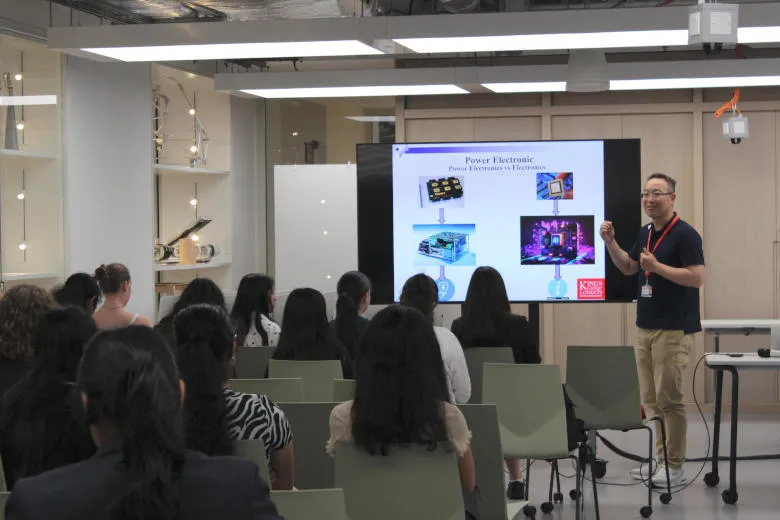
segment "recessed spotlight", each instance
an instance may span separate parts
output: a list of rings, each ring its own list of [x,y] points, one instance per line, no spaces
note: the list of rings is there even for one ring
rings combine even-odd
[[[199,148],[195,145],[192,145],[190,148],[190,152],[193,153],[197,153],[198,149]]]
[[[25,126],[26,125],[22,122],[18,122],[16,126],[17,130],[24,130]]]
[[[331,279],[331,275],[326,275],[326,279]]]
[[[192,234],[190,238],[195,242],[198,242],[199,240],[199,236],[196,234]]]
[[[293,131],[292,134],[293,137],[296,137],[300,134],[296,131]]]
[[[18,247],[19,250],[24,251],[27,249],[27,244],[24,242],[23,242],[19,244]]]
[[[20,200],[24,200],[25,198],[25,193],[23,192],[21,192],[17,194],[17,199]]]
[[[323,235],[328,235],[328,231],[326,229],[324,232],[323,230]]]
[[[194,116],[196,114],[196,110],[194,108],[190,108],[189,111],[188,110],[190,116]]]
[[[17,73],[16,75],[15,73],[14,79],[17,81],[21,81],[23,79],[23,75],[21,73]]]
[[[326,200],[324,199],[323,199],[319,202],[324,205],[325,203],[326,205]]]
[[[190,200],[190,205],[195,206],[199,205],[198,204],[198,200],[195,198],[194,198]]]

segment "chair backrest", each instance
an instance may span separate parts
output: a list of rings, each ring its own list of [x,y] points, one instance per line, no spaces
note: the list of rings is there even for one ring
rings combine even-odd
[[[234,379],[230,380],[230,385],[233,391],[251,394],[261,394],[265,395],[274,402],[304,402],[304,388],[302,378],[280,379]]]
[[[567,369],[566,384],[567,392],[574,405],[577,417],[583,421],[587,429],[629,429],[642,427],[640,388],[634,346],[569,346],[567,352]]]
[[[5,509],[7,502],[10,497],[11,493],[3,490],[0,494],[0,520],[5,520]]]
[[[275,347],[247,347],[239,346],[236,350],[235,372],[237,378],[246,379],[258,379],[266,377],[266,371],[268,368],[269,360],[273,355],[276,349]]]
[[[271,485],[265,444],[263,440],[239,440],[234,442],[234,456],[250,460],[258,465],[260,478],[270,486]]]
[[[336,379],[334,382],[334,393],[333,400],[336,402],[343,402],[354,399],[356,384],[356,380]]]
[[[352,520],[389,520],[408,519],[445,520],[463,520],[465,512],[459,477],[456,452],[440,448],[432,452],[421,446],[402,446],[392,449],[388,456],[373,456],[350,442],[339,442],[335,448],[336,485],[344,490],[347,512]]]
[[[483,402],[482,395],[483,367],[484,363],[513,363],[514,359],[512,351],[510,347],[474,347],[464,349],[464,352],[471,383],[472,390],[469,404],[479,404]]]
[[[285,520],[310,520],[314,518],[320,518],[330,520],[350,520],[347,515],[343,489],[318,489],[316,490],[272,491],[271,498],[280,513]]]
[[[329,421],[332,410],[338,403],[332,402],[306,403],[279,403],[279,407],[283,410],[290,424],[294,436],[295,450],[295,486],[300,489],[326,489],[335,487],[334,464],[333,458],[325,452],[325,444],[330,434]]]
[[[475,464],[476,476],[476,483],[479,488],[481,501],[479,511],[481,517],[493,520],[506,520],[507,516],[506,499],[506,489],[503,476],[504,460],[501,447],[497,409],[495,404],[466,404],[457,406],[463,414],[472,433],[471,448]]]
[[[0,492],[6,492],[8,491],[7,484],[4,471],[4,468],[1,457],[0,460]]]
[[[484,365],[483,394],[483,402],[497,404],[502,449],[505,457],[510,458],[551,459],[567,456],[568,450],[565,407],[559,367],[555,365],[496,364],[488,363]]]
[[[307,402],[331,402],[334,394],[334,380],[343,378],[341,362],[337,360],[313,361],[297,361],[269,359],[269,378],[302,378],[304,382],[304,397]]]

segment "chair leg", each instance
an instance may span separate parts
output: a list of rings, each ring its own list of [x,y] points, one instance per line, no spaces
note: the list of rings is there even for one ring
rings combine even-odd
[[[560,475],[558,461],[555,461],[555,465],[556,473],[555,471],[556,481],[556,492],[553,496],[553,503],[563,503],[563,495],[561,491]]]
[[[655,417],[650,420],[657,421],[661,428],[662,444],[664,461],[666,473],[667,492],[661,494],[660,499],[663,504],[668,504],[672,499],[670,480],[668,463],[667,442],[665,427],[665,423],[661,417]]]
[[[575,503],[575,520],[580,520],[582,500],[583,500],[582,485],[581,465],[579,459],[579,457],[573,456],[572,459],[574,461],[576,472],[576,493],[577,497]]]
[[[653,489],[652,478],[652,471],[648,471],[648,479],[646,483],[648,488],[648,501],[646,506],[643,506],[640,510],[640,514],[643,518],[647,518],[651,516],[653,511],[652,508],[652,493]],[[653,443],[653,430],[648,426],[643,426],[648,432],[649,443],[648,460],[650,465],[648,470],[652,470],[652,464],[654,448]]]
[[[596,475],[595,464],[591,463],[591,477],[593,492],[593,496],[596,518],[596,520],[600,520],[600,512],[598,499],[597,480]],[[595,454],[592,454],[594,458],[595,458]]]
[[[525,487],[524,492],[526,501],[529,501],[530,479],[530,471],[531,463],[530,459],[526,459],[526,466]],[[527,518],[534,519],[536,514],[536,507],[529,504],[525,505],[522,509],[522,511]]]

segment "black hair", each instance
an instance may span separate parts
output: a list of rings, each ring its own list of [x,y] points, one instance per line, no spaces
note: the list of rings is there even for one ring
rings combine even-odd
[[[307,351],[322,345],[328,339],[328,327],[325,298],[318,290],[310,288],[299,288],[294,290],[289,294],[284,310],[282,326],[278,345],[274,357],[278,359],[286,359],[299,360],[309,358]]]
[[[232,455],[233,444],[228,431],[228,412],[223,389],[233,348],[234,337],[226,311],[222,308],[206,304],[194,304],[176,314],[173,320],[174,342],[181,375],[187,389],[184,406],[185,440],[186,447],[210,455]]]
[[[511,309],[504,281],[500,273],[494,268],[487,266],[483,266],[476,269],[472,275],[468,288],[466,298],[462,306],[463,312],[461,320],[462,337],[458,339],[465,345],[478,345],[482,341],[497,337],[497,322],[501,315],[507,315],[511,313]]]
[[[669,185],[670,192],[674,193],[676,189],[676,180],[670,176],[666,174],[662,173],[653,173],[648,177],[647,181],[654,179],[660,179],[665,181]]]
[[[87,312],[77,307],[67,307],[48,311],[42,317],[33,339],[35,354],[32,368],[19,382],[6,393],[3,408],[3,455],[6,472],[11,475],[13,480],[36,475],[54,467],[52,463],[59,462],[65,464],[79,462],[77,454],[67,450],[74,446],[63,446],[63,439],[57,439],[57,444],[52,444],[52,436],[58,433],[47,428],[54,422],[58,424],[63,421],[63,410],[67,410],[68,420],[76,420],[71,416],[80,406],[77,393],[72,392],[77,370],[86,344],[98,332],[95,322]],[[86,427],[82,422],[83,432],[79,440],[73,431],[67,440],[86,444],[88,452],[94,451]],[[66,451],[59,454],[51,453],[57,449]]]
[[[53,295],[56,302],[61,305],[75,306],[83,309],[91,314],[95,311],[101,295],[100,288],[95,278],[86,273],[73,273],[66,281],[63,285],[53,290]]]
[[[444,414],[444,404],[449,398],[446,376],[439,345],[430,322],[416,309],[392,304],[376,314],[367,328],[361,343],[361,354],[357,367],[357,381],[352,413],[352,436],[356,445],[361,446],[369,453],[387,455],[389,447],[402,443],[423,444],[433,451],[441,441],[447,443],[448,437]]]
[[[207,278],[196,278],[189,282],[179,297],[170,313],[165,316],[161,321],[166,320],[172,320],[175,315],[182,310],[192,305],[199,304],[209,304],[225,309],[225,301],[223,293],[216,283]]]
[[[117,294],[121,288],[122,283],[131,281],[130,274],[127,267],[120,263],[112,263],[107,265],[103,264],[96,268],[94,276],[103,294]]]
[[[364,274],[358,271],[349,271],[342,275],[337,284],[338,299],[336,305],[336,317],[334,321],[336,336],[346,348],[352,359],[356,359],[357,349],[361,335],[361,331],[359,327],[359,306],[361,301],[371,290],[371,283],[369,278]]]
[[[243,345],[251,327],[253,316],[255,328],[260,335],[264,346],[268,346],[270,341],[261,321],[263,315],[270,320],[270,314],[273,310],[271,300],[271,295],[274,289],[274,281],[271,277],[261,274],[248,274],[241,279],[231,313],[231,317],[236,328],[237,344]]]
[[[433,323],[433,311],[438,301],[438,288],[435,281],[430,277],[422,273],[419,273],[409,278],[404,284],[400,298],[401,305],[410,306],[416,308]]]
[[[86,413],[89,423],[115,433],[121,443],[122,462],[134,480],[134,486],[112,507],[111,520],[134,520],[140,518],[160,520],[173,520],[178,518],[181,510],[179,489],[185,456],[181,424],[181,400],[178,373],[173,354],[161,337],[150,328],[138,324],[125,327],[100,331],[87,345],[78,373],[78,385],[87,399]]]

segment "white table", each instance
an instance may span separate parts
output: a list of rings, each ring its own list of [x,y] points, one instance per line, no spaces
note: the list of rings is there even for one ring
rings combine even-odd
[[[756,354],[715,354],[706,354],[705,362],[708,367],[716,372],[716,392],[712,462],[712,471],[706,474],[704,479],[706,484],[711,487],[716,486],[719,482],[718,466],[720,427],[722,404],[723,371],[730,372],[732,379],[731,436],[729,470],[730,481],[729,488],[722,492],[722,498],[725,503],[730,504],[737,503],[738,497],[736,479],[739,382],[738,370],[780,370],[780,357],[761,358]]]
[[[772,349],[780,349],[780,320],[772,319],[712,319],[701,321],[702,328],[706,334],[714,335],[714,352],[720,352],[719,339],[720,335],[766,335],[770,336],[770,345]]]

